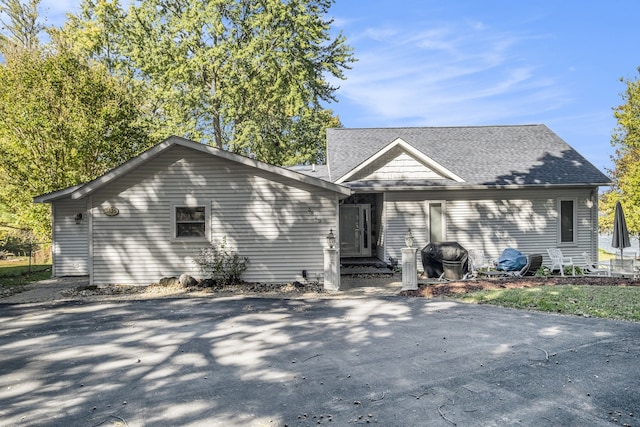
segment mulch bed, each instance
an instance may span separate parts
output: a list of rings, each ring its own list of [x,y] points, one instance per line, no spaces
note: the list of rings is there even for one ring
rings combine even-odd
[[[64,296],[78,296],[82,297],[99,296],[140,294],[151,296],[176,295],[193,293],[222,294],[226,295],[231,294],[280,294],[285,295],[311,293],[320,293],[324,292],[323,285],[316,283],[308,283],[304,284],[297,282],[292,283],[269,284],[265,283],[244,283],[232,285],[206,287],[198,285],[194,286],[184,287],[178,284],[169,285],[153,284],[146,286],[124,285],[112,285],[98,286],[94,285],[77,287],[63,292]]]
[[[178,284],[170,285],[153,284],[146,286],[118,285],[96,286],[83,286],[63,291],[63,296],[91,297],[96,296],[109,296],[138,294],[142,297],[185,296],[192,294],[212,294],[212,296],[264,294],[286,296],[300,295],[310,293],[321,294],[326,292],[321,283],[305,283],[295,282],[291,283],[270,284],[264,283],[243,283],[234,285],[205,287],[199,285],[187,287],[183,287]],[[455,281],[448,281],[425,284],[420,284],[418,290],[400,291],[397,295],[408,297],[422,297],[427,298],[442,297],[482,290],[506,289],[558,285],[631,286],[640,286],[640,281],[626,278],[593,277],[577,276],[552,277],[503,278],[477,279]],[[366,282],[373,279],[387,278],[391,279],[392,275],[361,274],[356,276]],[[11,287],[10,290],[14,293],[27,289],[23,287]]]
[[[440,283],[420,284],[418,290],[401,291],[398,295],[413,297],[424,297],[429,298],[484,290],[522,288],[559,285],[583,285],[606,286],[640,286],[640,281],[627,278],[596,277],[590,276],[574,276],[557,277],[552,277],[499,278],[491,279],[478,279],[459,281],[449,281]]]

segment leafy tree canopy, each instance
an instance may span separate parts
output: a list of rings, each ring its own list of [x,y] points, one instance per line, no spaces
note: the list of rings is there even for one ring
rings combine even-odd
[[[144,125],[139,119],[137,104],[131,97],[129,89],[109,74],[103,66],[89,64],[67,51],[49,52],[33,49],[5,53],[5,63],[0,66],[0,184],[0,203],[13,214],[17,226],[31,229],[41,239],[48,239],[50,223],[48,206],[32,204],[32,197],[93,179],[152,145]]]
[[[324,155],[324,133],[318,130],[340,123],[322,104],[334,100],[335,88],[327,78],[343,79],[343,72],[354,59],[342,35],[331,37],[329,33],[331,23],[324,18],[334,0],[140,0],[125,8],[116,0],[83,0],[80,13],[70,18],[60,34],[70,45],[106,65],[110,71],[124,78],[138,81],[137,87],[148,101],[146,110],[153,119],[157,135],[176,134],[276,164],[289,164],[295,162],[313,162]]]
[[[623,103],[614,109],[614,115],[617,121],[617,125],[612,136],[611,143],[616,149],[614,158],[615,168],[610,173],[613,183],[611,189],[602,195],[600,202],[600,228],[604,231],[611,231],[613,227],[613,221],[615,205],[619,199],[624,209],[627,225],[631,234],[640,235],[640,82],[637,77],[633,79],[624,79],[620,80],[626,85],[625,91],[621,94]]]
[[[0,49],[3,53],[8,50],[21,49],[31,50],[36,48],[39,43],[38,37],[40,32],[44,30],[44,26],[39,22],[38,7],[41,0],[29,0],[28,4],[23,4],[18,0],[0,0],[0,16],[5,15],[6,19],[0,19],[0,23],[4,31],[0,32]]]
[[[118,0],[83,0],[81,13],[71,17],[62,29],[45,28],[38,19],[39,0],[0,0],[0,56],[0,206],[11,215],[11,226],[32,230],[39,239],[48,240],[50,217],[48,206],[31,204],[33,196],[91,180],[173,133],[276,164],[321,163],[325,157],[325,128],[341,126],[338,118],[322,105],[333,100],[336,88],[329,81],[344,78],[343,72],[354,59],[342,35],[330,37],[330,22],[324,18],[334,0],[140,0],[124,8]],[[38,37],[45,29],[52,41],[42,45]]]

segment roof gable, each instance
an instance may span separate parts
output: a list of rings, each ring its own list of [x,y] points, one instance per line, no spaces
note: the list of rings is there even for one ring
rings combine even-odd
[[[377,157],[395,141],[402,140],[402,147],[410,147],[415,159],[430,159],[422,162],[428,167],[439,167],[440,176],[460,178],[447,180],[412,177],[411,182],[399,180],[394,183],[387,181],[385,185],[389,188],[429,186],[483,187],[526,186],[571,186],[582,185],[593,186],[610,185],[610,179],[548,128],[544,125],[513,125],[507,126],[435,127],[409,128],[327,129],[327,157],[330,178],[335,182],[343,182],[353,188],[378,185],[381,181],[367,180],[360,173],[364,165],[373,163]]]
[[[362,180],[369,181],[392,180],[422,179],[429,180],[453,180],[457,182],[465,181],[443,166],[405,142],[400,137],[389,144],[349,172],[335,181],[340,184],[347,181]]]
[[[79,199],[89,195],[106,185],[159,155],[174,146],[180,146],[199,151],[208,155],[212,155],[288,178],[297,181],[312,185],[338,193],[345,197],[351,195],[351,190],[343,186],[284,168],[272,165],[252,159],[207,145],[199,143],[175,136],[171,136],[167,139],[92,181],[86,183],[82,185],[74,186],[51,193],[34,197],[34,203],[46,203],[69,195],[73,199]]]

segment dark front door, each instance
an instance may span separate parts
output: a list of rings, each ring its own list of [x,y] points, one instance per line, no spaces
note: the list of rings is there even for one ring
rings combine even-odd
[[[340,244],[341,256],[346,257],[371,257],[371,206],[368,204],[350,204],[340,206]]]

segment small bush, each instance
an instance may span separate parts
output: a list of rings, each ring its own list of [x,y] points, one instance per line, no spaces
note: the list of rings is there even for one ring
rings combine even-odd
[[[573,269],[575,269],[575,275],[583,275],[583,269],[578,266],[570,267],[572,266],[565,266],[563,270],[565,275],[573,275]],[[542,266],[536,271],[535,276],[542,277],[547,277],[551,276],[554,272],[550,270],[550,267]],[[561,273],[557,270],[559,275]]]
[[[567,275],[572,275],[573,273],[573,271],[575,271],[575,275],[583,275],[583,270],[581,267],[575,266],[574,265],[573,270],[571,266],[566,266],[568,267],[564,267],[564,274]]]
[[[551,275],[553,273],[552,272],[549,267],[543,266],[542,266],[538,268],[539,269],[535,272],[535,276],[540,277],[547,277]]]
[[[204,275],[208,278],[213,280],[220,285],[230,285],[240,283],[242,274],[248,269],[249,258],[240,256],[233,250],[227,247],[226,236],[219,245],[213,245],[209,247],[202,248],[196,261]]]

